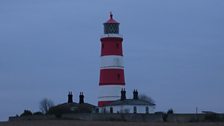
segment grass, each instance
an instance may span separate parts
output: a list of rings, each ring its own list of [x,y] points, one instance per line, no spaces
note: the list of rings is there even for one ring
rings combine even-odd
[[[83,121],[65,120],[47,120],[49,121],[43,120],[39,120],[37,121],[22,121],[4,122],[0,122],[0,126],[224,126],[224,123],[214,123],[210,122],[206,123],[157,123],[133,122],[122,122],[100,121]]]

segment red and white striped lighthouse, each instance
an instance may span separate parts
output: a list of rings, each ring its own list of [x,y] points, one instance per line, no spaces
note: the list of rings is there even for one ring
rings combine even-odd
[[[106,22],[104,24],[104,34],[101,38],[101,60],[100,75],[99,88],[98,106],[101,107],[110,103],[113,101],[120,99],[120,92],[123,87],[124,89],[125,83],[124,71],[123,60],[122,43],[123,39],[122,37],[119,33],[119,23],[113,19],[113,16],[111,12],[110,14],[110,19]]]

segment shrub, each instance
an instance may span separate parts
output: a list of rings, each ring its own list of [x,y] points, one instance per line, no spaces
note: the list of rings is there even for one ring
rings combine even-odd
[[[25,116],[29,116],[32,115],[32,112],[29,110],[24,110],[24,112],[20,115],[21,117]]]
[[[167,114],[173,114],[174,113],[173,109],[169,109],[167,112]]]
[[[215,122],[216,121],[220,121],[221,120],[219,115],[217,114],[206,114],[204,119],[206,120],[204,121],[211,121]]]
[[[36,112],[34,113],[32,114],[34,115],[45,115],[41,112]]]
[[[167,122],[168,114],[167,113],[163,113],[162,117],[164,122]]]

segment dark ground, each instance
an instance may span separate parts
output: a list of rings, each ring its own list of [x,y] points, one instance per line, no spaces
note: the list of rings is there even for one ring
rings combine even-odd
[[[51,120],[45,121],[47,120],[41,120],[43,121],[37,120],[39,121],[22,121],[4,122],[0,122],[0,126],[224,126],[224,125],[223,121],[222,123],[215,122],[213,124],[212,122],[202,123],[153,123],[135,122],[120,122],[104,121],[106,122],[100,121],[83,121],[65,120]]]

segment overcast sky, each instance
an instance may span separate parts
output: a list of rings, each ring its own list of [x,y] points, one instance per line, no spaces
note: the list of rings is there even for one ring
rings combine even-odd
[[[142,93],[152,97],[155,101],[157,105],[155,111],[166,111],[170,108],[174,108],[174,112],[195,112],[195,108],[198,107],[199,111],[208,110],[206,111],[224,112],[224,29],[224,0],[218,0],[137,0],[90,0],[0,0],[0,112],[0,120],[7,120],[9,116],[23,113],[23,109],[29,109],[34,112],[39,110],[39,101],[46,97],[53,100],[55,104],[66,102],[68,91],[72,91],[74,95],[74,99],[77,103],[80,90],[84,92],[86,102],[97,105],[100,59],[100,37],[103,33],[103,24],[109,17],[109,12],[112,11],[116,20],[120,22],[120,32],[124,38],[123,45],[124,49],[125,75],[127,96],[131,98],[133,89],[138,89],[139,93]]]

